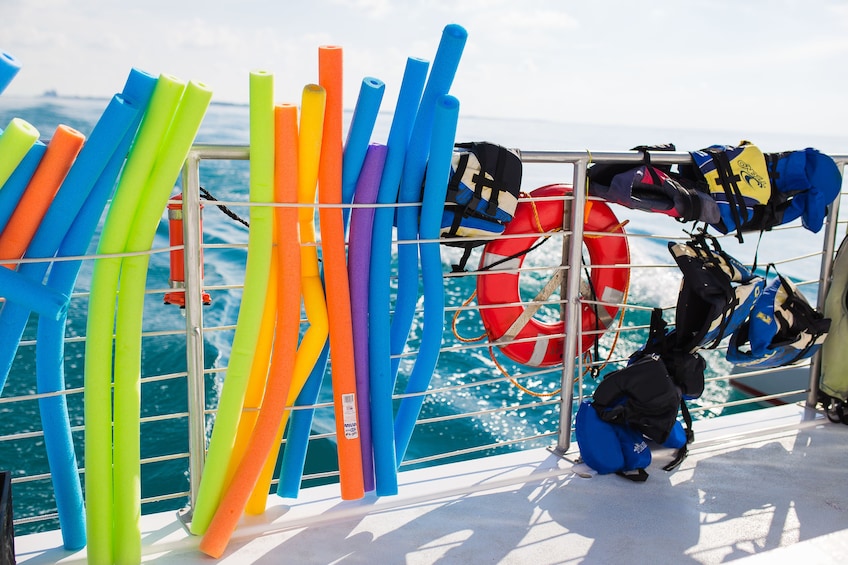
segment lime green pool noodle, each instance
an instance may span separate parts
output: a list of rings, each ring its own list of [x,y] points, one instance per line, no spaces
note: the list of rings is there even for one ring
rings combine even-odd
[[[86,337],[84,409],[85,421],[85,464],[86,520],[88,547],[88,559],[90,564],[111,563],[113,559],[112,390],[112,348],[117,290],[121,264],[121,257],[103,257],[95,261],[92,277]],[[158,80],[138,133],[128,156],[105,221],[98,245],[98,254],[122,253],[125,248],[132,220],[161,144],[186,84],[173,77],[162,75]]]
[[[243,293],[228,367],[221,392],[217,412],[190,528],[193,534],[202,535],[207,529],[226,489],[225,478],[232,453],[264,307],[272,256],[273,207],[253,206],[250,210],[250,220],[247,261]],[[250,74],[250,201],[254,203],[273,203],[274,161],[274,121],[273,74],[256,70]]]
[[[141,514],[140,421],[140,409],[141,340],[143,311],[149,254],[123,257],[120,276],[115,337],[114,402],[114,423],[113,472],[115,488],[114,493],[114,522],[113,537],[115,562],[119,564],[141,563],[141,542],[140,519]],[[144,195],[135,213],[125,248],[127,252],[147,251],[151,248],[157,227],[184,162],[194,141],[213,94],[205,85],[192,81],[186,88],[164,140],[158,151],[153,169],[145,186]]]
[[[13,118],[5,130],[0,133],[0,188],[4,185],[15,169],[40,136],[36,128],[21,118]]]

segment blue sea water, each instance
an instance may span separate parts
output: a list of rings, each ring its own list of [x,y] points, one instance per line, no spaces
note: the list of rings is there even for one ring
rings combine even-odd
[[[813,146],[830,153],[848,150],[848,137],[809,136],[802,132],[778,133],[739,131],[689,131],[672,122],[647,127],[619,127],[472,116],[461,112],[457,137],[459,141],[484,140],[526,150],[581,149],[622,151],[636,145],[674,142],[682,151],[749,138],[768,152]],[[485,425],[465,418],[450,426],[435,427],[416,436],[407,455],[412,459],[428,455],[437,444],[441,450],[446,442],[459,448],[530,435],[544,429],[559,416],[554,407],[515,418],[488,420]],[[88,135],[107,104],[107,100],[88,99],[0,97],[0,128],[16,116],[32,123],[46,140],[59,124],[67,124]],[[247,255],[244,247],[217,249],[216,244],[247,242],[247,228],[207,205],[204,212],[205,284],[218,288],[241,284]],[[248,145],[248,110],[246,106],[212,104],[197,137],[197,143]],[[203,186],[221,200],[245,200],[248,188],[248,165],[244,161],[204,163],[200,171]],[[423,417],[432,415],[450,404],[451,410],[483,410],[512,403],[521,392],[508,385],[481,390],[468,389],[452,392],[449,404],[437,397],[425,403]],[[152,335],[143,339],[143,374],[166,374],[185,370],[184,342],[179,336]],[[188,451],[185,423],[151,421],[142,425],[142,438],[156,438],[142,444],[142,458]],[[628,300],[634,303],[673,306],[679,281],[673,274],[634,276]],[[160,399],[143,405],[143,417],[186,410],[185,382],[181,378],[145,383],[141,396]],[[438,369],[446,385],[457,375],[487,377],[489,356],[486,347],[458,353],[449,351],[441,356]],[[142,475],[144,498],[187,489],[185,474],[173,470],[184,461],[146,464]],[[804,238],[782,237],[777,233],[764,238],[758,252],[763,265],[771,255],[798,256],[820,248],[820,235],[808,234]],[[29,473],[48,472],[42,441],[33,441],[22,449],[0,441],[0,468],[17,469],[25,459]],[[203,311],[205,327],[233,327],[238,316],[239,290],[212,290],[213,304]],[[3,397],[34,393],[35,347],[20,347]],[[39,431],[38,406],[33,400],[22,409],[0,403],[0,435]],[[144,331],[182,330],[185,322],[178,308],[162,304],[158,294],[145,300]],[[632,233],[682,235],[681,226],[649,215],[616,208]],[[524,168],[523,191],[550,183],[571,181],[571,168],[563,165],[535,165]],[[233,335],[231,328],[208,333],[205,354],[208,368],[226,366]],[[68,389],[83,387],[84,342],[71,340],[66,347],[66,379]],[[50,488],[22,488],[15,510],[27,515],[52,506]],[[631,247],[634,264],[669,263],[666,246],[648,241]],[[818,273],[818,260],[793,262],[788,274],[799,281],[814,281],[804,289],[814,295]],[[168,255],[164,253],[151,257],[148,287],[168,287]],[[66,335],[72,338],[85,335],[85,299],[73,300]],[[446,285],[447,303],[457,307],[474,291],[471,279]],[[329,440],[310,452],[310,468],[321,471],[336,456]],[[385,143],[391,123],[391,112],[382,112],[371,140]],[[82,426],[82,394],[68,397],[72,426]],[[551,391],[558,387],[558,374],[533,382],[538,390]],[[77,290],[88,290],[92,265],[87,262],[80,273]],[[333,432],[332,418],[318,416],[313,427],[318,432]],[[741,260],[750,260],[754,249],[749,245],[727,249]],[[167,226],[163,220],[153,247],[168,246]],[[472,313],[463,322],[470,335],[483,330]],[[717,385],[706,392],[717,398],[728,398],[733,392]],[[144,511],[179,507],[184,501],[165,501]],[[723,360],[711,357],[711,372],[727,371]],[[31,319],[23,340],[34,340],[36,319]],[[232,206],[233,212],[249,220],[249,209]],[[443,248],[444,262],[452,261],[454,250]],[[417,343],[419,327],[412,327],[410,345]],[[645,316],[634,314],[628,323],[645,323]],[[82,430],[74,430],[74,440],[81,446]],[[401,364],[401,373],[409,372],[410,358]],[[217,388],[209,389],[210,404],[214,404]],[[329,400],[329,391],[322,392],[322,400]],[[528,294],[537,282],[528,281]],[[620,344],[635,349],[637,342]],[[542,261],[541,255],[527,261]]]

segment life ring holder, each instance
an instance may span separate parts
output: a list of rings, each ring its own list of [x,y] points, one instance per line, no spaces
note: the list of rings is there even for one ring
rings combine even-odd
[[[536,202],[526,197],[520,201],[514,217],[504,232],[505,237],[487,243],[481,256],[476,294],[480,309],[480,315],[489,338],[507,357],[520,364],[539,367],[558,365],[562,362],[563,340],[552,338],[565,332],[564,322],[546,323],[531,317],[537,307],[527,308],[521,304],[518,273],[529,250],[546,234],[561,230],[565,197],[572,189],[559,183],[535,189],[529,196],[548,200]],[[599,336],[598,330],[607,330],[618,313],[618,305],[625,301],[629,283],[629,252],[623,226],[604,202],[592,201],[588,207],[584,222],[585,242],[592,264],[605,266],[591,271],[588,285],[603,306],[583,303],[581,316],[584,333],[580,353],[587,351]],[[504,344],[504,338],[517,341]],[[528,237],[514,237],[523,234]]]

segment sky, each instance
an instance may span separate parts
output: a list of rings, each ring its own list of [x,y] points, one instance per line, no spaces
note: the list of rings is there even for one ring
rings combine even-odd
[[[460,101],[460,116],[539,119],[556,122],[694,128],[734,128],[743,125],[757,131],[790,131],[842,136],[848,132],[848,112],[844,103],[848,80],[848,2],[841,0],[652,0],[648,1],[618,0],[259,0],[147,0],[129,3],[100,0],[0,0],[0,14],[4,22],[0,48],[21,63],[21,70],[3,96],[31,96],[55,89],[60,95],[108,97],[120,90],[131,67],[204,83],[213,90],[213,101],[247,103],[250,71],[262,70],[274,73],[277,101],[299,103],[302,86],[317,81],[317,52],[320,45],[338,45],[344,49],[345,107],[353,108],[363,77],[376,77],[386,84],[383,107],[393,109],[407,57],[433,60],[444,26],[459,23],[469,34],[451,91]]]

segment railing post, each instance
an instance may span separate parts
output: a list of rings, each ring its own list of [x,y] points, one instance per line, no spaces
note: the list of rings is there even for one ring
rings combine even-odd
[[[200,155],[193,149],[189,154],[183,170],[183,216],[185,271],[185,296],[187,379],[189,423],[189,457],[190,509],[194,507],[206,456],[205,385],[205,368],[203,338],[203,305],[202,301],[200,211],[199,171]]]
[[[566,274],[564,299],[565,307],[565,331],[563,353],[563,370],[561,384],[560,424],[556,452],[563,454],[570,448],[573,402],[573,377],[575,373],[577,344],[581,320],[580,287],[581,271],[580,266],[583,242],[583,221],[585,206],[585,192],[587,168],[589,159],[588,155],[575,161],[574,168],[571,213],[567,213],[568,207],[564,207],[564,223],[570,223],[570,236],[565,239],[563,245],[563,263],[568,265]]]

